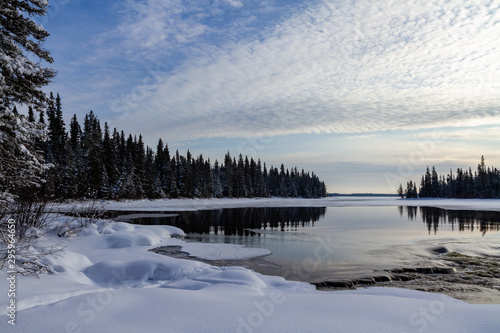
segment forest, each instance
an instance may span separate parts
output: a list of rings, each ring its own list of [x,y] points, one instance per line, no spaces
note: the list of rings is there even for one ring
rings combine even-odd
[[[438,174],[434,165],[430,170],[428,166],[425,173],[421,178],[420,185],[417,189],[417,183],[410,180],[404,189],[401,183],[396,193],[403,198],[457,198],[461,199],[470,198],[483,198],[487,199],[494,198],[500,198],[500,170],[494,167],[486,167],[483,155],[476,169],[473,173],[471,166],[467,169],[458,168],[455,174],[451,169],[449,174],[443,175]]]
[[[35,141],[35,149],[42,153],[46,164],[51,166],[45,172],[40,188],[40,196],[48,200],[80,199],[87,198],[110,199],[173,198],[268,197],[272,196],[313,198],[326,196],[326,186],[316,175],[296,168],[286,169],[282,163],[279,168],[271,166],[269,170],[264,162],[245,156],[232,157],[228,151],[222,163],[216,161],[212,164],[209,158],[205,159],[202,155],[194,156],[188,150],[185,156],[176,151],[171,153],[167,144],[159,138],[155,151],[150,147],[145,146],[142,135],[136,136],[128,135],[116,129],[111,130],[106,122],[103,129],[98,118],[91,110],[85,117],[81,127],[75,114],[71,119],[67,133],[63,118],[61,98],[50,93],[47,110],[40,112],[39,119],[35,119],[33,109],[29,109],[28,122],[37,124],[41,128],[46,127],[46,140]]]

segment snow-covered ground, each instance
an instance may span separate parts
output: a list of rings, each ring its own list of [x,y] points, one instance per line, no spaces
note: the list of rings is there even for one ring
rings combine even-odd
[[[258,198],[226,199],[170,199],[122,201],[110,201],[106,203],[107,210],[148,211],[160,211],[193,210],[228,208],[251,207],[338,207],[361,206],[426,206],[450,209],[484,210],[495,211],[500,211],[500,200],[495,199],[403,199],[397,197],[327,197],[329,198],[311,199],[289,198]],[[61,209],[66,209],[70,205],[61,205]]]
[[[184,246],[183,250],[198,255],[205,254],[207,259],[242,258],[266,254],[266,250],[244,248],[232,245],[184,243],[181,239],[170,237],[184,233],[177,228],[168,226],[142,226],[110,221],[101,221],[83,230],[76,237],[64,238],[49,234],[46,243],[58,243],[65,248],[63,256],[46,259],[56,273],[35,278],[16,276],[15,296],[16,306],[16,326],[9,325],[8,308],[9,274],[4,270],[0,272],[0,332],[496,332],[500,331],[500,305],[473,305],[441,295],[394,288],[371,288],[348,291],[320,292],[307,283],[287,281],[279,277],[265,276],[240,267],[219,268],[199,262],[162,256],[147,250],[160,246]],[[316,200],[286,199],[202,200],[165,200],[109,203],[107,209],[164,211],[171,210],[219,208],[224,207],[386,205],[426,205],[453,208],[500,210],[500,200],[413,200],[350,198],[329,198]]]

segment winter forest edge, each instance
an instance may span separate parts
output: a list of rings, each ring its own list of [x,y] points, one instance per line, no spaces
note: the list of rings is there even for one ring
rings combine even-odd
[[[91,111],[85,116],[82,129],[75,114],[72,118],[69,127],[69,134],[65,128],[60,95],[49,97],[46,113],[42,110],[38,120],[35,120],[33,109],[29,109],[27,122],[41,129],[46,128],[46,140],[37,138],[34,149],[43,156],[43,160],[49,167],[43,174],[44,181],[40,184],[39,191],[40,198],[52,200],[92,198],[106,199],[179,198],[215,198],[268,197],[272,196],[314,198],[326,196],[326,186],[316,175],[296,168],[286,169],[283,164],[278,168],[271,166],[268,171],[266,164],[243,155],[233,158],[228,151],[222,164],[217,161],[212,165],[209,158],[205,160],[203,156],[193,157],[188,149],[186,156],[181,155],[177,150],[172,157],[168,146],[159,138],[155,153],[152,148],[144,146],[142,135],[136,136],[128,135],[114,128],[112,134],[106,122],[103,131],[96,115]],[[14,108],[15,117],[22,117]]]
[[[471,166],[467,169],[458,168],[455,175],[451,169],[448,175],[439,175],[434,166],[430,170],[428,166],[425,173],[426,174],[422,175],[419,188],[417,190],[417,183],[412,180],[408,181],[404,189],[401,183],[396,193],[403,198],[449,198],[468,199],[472,198],[489,199],[493,199],[500,198],[500,170],[494,167],[486,167],[484,156],[482,156],[475,172],[473,172]]]

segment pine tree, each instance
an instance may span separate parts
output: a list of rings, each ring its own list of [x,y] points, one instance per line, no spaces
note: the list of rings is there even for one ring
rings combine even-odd
[[[183,173],[183,185],[181,193],[182,196],[187,198],[191,198],[194,196],[193,187],[193,173],[192,160],[192,156],[189,150],[188,149],[186,156],[186,158],[182,158],[181,161]]]
[[[112,198],[115,192],[115,187],[119,177],[119,172],[117,166],[117,153],[118,147],[114,144],[116,143],[110,135],[109,128],[107,122],[105,122],[104,131],[104,135],[102,143],[102,153],[103,173],[103,177],[102,186],[106,187],[101,190],[104,198]]]
[[[397,193],[403,200],[404,196],[404,191],[402,185],[403,184],[400,184],[398,190],[397,189]]]
[[[41,124],[45,124],[44,112],[42,109],[39,114],[39,123]]]
[[[33,123],[34,121],[35,123],[34,110],[33,112],[33,108],[30,104],[28,111],[28,121]]]
[[[98,119],[91,110],[86,116],[84,120],[84,128],[81,141],[82,150],[83,172],[86,174],[83,192],[85,197],[90,198],[95,198],[102,197],[102,193],[100,193],[102,182],[103,173],[102,154],[102,133],[99,120]]]
[[[0,2],[0,105],[2,112],[14,103],[33,105],[40,110],[48,99],[41,88],[49,83],[56,73],[53,69],[41,65],[35,58],[49,63],[53,62],[50,52],[42,48],[43,41],[50,35],[44,28],[33,21],[33,16],[43,16],[47,13],[48,2],[43,0],[5,0]]]
[[[431,179],[429,195],[431,197],[438,197],[440,192],[439,178],[435,168],[433,165],[431,175]]]
[[[42,154],[37,150],[36,143],[40,140],[42,141],[46,139],[46,133],[44,124],[29,122],[25,116],[21,115],[15,115],[9,108],[4,108],[0,113],[0,207],[7,205],[20,195],[33,193],[33,188],[38,188],[44,183],[43,174],[48,170],[49,165],[45,164]]]
[[[160,137],[158,141],[155,157],[155,168],[159,178],[160,184],[161,189],[165,196],[169,196],[170,192],[171,181],[170,158],[168,147],[168,145],[164,147],[163,142]]]
[[[68,149],[68,142],[62,112],[62,107],[60,95],[58,93],[56,99],[51,92],[49,100],[49,106],[47,110],[48,120],[48,140],[45,147],[46,153],[45,153],[47,161],[53,165],[47,176],[48,178],[47,186],[46,190],[52,199],[55,199],[68,197],[68,189],[67,185],[70,181],[72,170],[68,170],[68,163],[67,159]]]
[[[36,123],[32,121],[34,117],[27,118],[14,112],[15,104],[26,104],[40,110],[44,107],[48,98],[41,88],[48,84],[55,75],[55,70],[43,67],[38,60],[49,62],[53,61],[48,51],[43,49],[41,45],[49,34],[42,26],[38,25],[31,19],[35,16],[44,16],[47,10],[48,2],[41,0],[25,1],[0,1],[0,8],[0,207],[6,205],[13,200],[23,191],[33,193],[29,188],[38,187],[44,182],[43,174],[49,166],[43,162],[43,157],[37,150],[36,143],[45,140],[46,132],[42,122]]]
[[[224,159],[224,166],[221,173],[221,180],[223,187],[223,196],[225,197],[229,197],[229,198],[233,197],[233,186],[232,181],[234,173],[233,166],[230,154],[228,151]]]
[[[151,148],[147,147],[146,149],[145,166],[144,164],[145,176],[144,183],[143,187],[146,197],[154,199],[156,198],[160,198],[165,196],[162,190],[159,178],[159,174],[156,172],[155,163],[153,152]]]

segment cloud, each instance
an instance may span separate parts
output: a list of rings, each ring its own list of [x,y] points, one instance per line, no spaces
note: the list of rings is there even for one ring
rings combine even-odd
[[[210,27],[200,22],[199,15],[203,16],[202,12],[196,10],[190,1],[174,0],[159,0],[137,1],[127,0],[125,4],[126,11],[122,22],[113,33],[116,36],[126,36],[125,41],[130,49],[146,50],[150,51],[163,49],[166,52],[170,52],[177,46],[195,41],[199,37],[209,32]],[[140,56],[145,53],[139,52]]]
[[[450,140],[455,141],[468,142],[480,141],[493,143],[494,142],[500,141],[500,126],[478,126],[466,128],[462,127],[457,129],[453,128],[448,128],[439,132],[438,135],[441,140]],[[416,138],[424,139],[428,137],[429,133],[423,132],[415,135]]]
[[[399,129],[415,129],[457,125],[479,121],[500,125],[500,43],[500,3],[492,0],[489,4],[455,0],[447,1],[397,1],[389,0],[323,1],[318,4],[292,11],[288,17],[282,16],[272,28],[263,23],[259,34],[244,34],[249,25],[237,25],[263,9],[257,5],[226,25],[212,21],[215,9],[203,9],[188,1],[168,1],[150,0],[146,2],[129,2],[136,12],[119,27],[120,33],[127,36],[131,53],[134,45],[148,52],[148,58],[157,63],[169,61],[165,51],[183,47],[198,50],[177,66],[157,71],[153,85],[143,84],[135,89],[148,88],[135,104],[124,104],[118,126],[128,123],[141,124],[146,132],[163,137],[182,139],[209,137],[236,137],[278,135],[296,133],[360,133]],[[233,9],[248,10],[241,1],[226,1]],[[209,37],[215,30],[221,36],[234,36],[225,40]]]
[[[239,8],[243,7],[243,3],[241,1],[237,0],[224,0],[224,2],[235,8]]]

